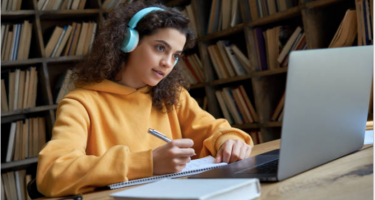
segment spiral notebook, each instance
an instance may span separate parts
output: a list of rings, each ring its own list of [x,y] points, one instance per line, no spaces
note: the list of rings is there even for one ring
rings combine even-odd
[[[111,189],[115,189],[136,185],[148,183],[167,178],[174,178],[188,176],[201,173],[212,169],[221,167],[227,165],[227,163],[215,163],[215,158],[211,156],[209,156],[202,158],[193,160],[189,163],[187,163],[186,167],[181,172],[162,175],[155,176],[144,178],[132,180],[124,182],[117,183],[109,185],[110,190]]]

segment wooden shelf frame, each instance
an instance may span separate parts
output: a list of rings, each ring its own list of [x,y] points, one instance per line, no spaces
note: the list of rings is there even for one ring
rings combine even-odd
[[[305,3],[305,0],[300,0],[299,5],[285,11],[281,12],[252,21],[247,21],[234,27],[230,28],[210,34],[205,34],[206,30],[198,27],[197,45],[201,61],[204,67],[205,81],[207,82],[191,85],[190,89],[204,89],[208,99],[208,111],[217,118],[222,117],[222,114],[214,93],[218,87],[228,84],[236,84],[241,81],[250,83],[246,86],[252,92],[251,96],[252,102],[257,112],[259,119],[259,123],[236,125],[232,126],[245,130],[252,129],[259,129],[266,140],[278,139],[274,137],[281,130],[282,122],[274,122],[270,121],[270,116],[278,96],[285,87],[284,77],[285,79],[288,68],[281,68],[272,70],[260,71],[255,71],[247,75],[225,79],[215,80],[215,73],[208,55],[207,46],[211,42],[243,33],[247,44],[246,48],[248,57],[253,66],[257,66],[254,45],[249,45],[249,41],[252,29],[256,27],[266,27],[272,24],[276,24],[281,25],[285,21],[296,18],[301,19],[304,31],[309,31],[317,28],[312,25],[311,22],[320,23],[317,17],[310,12],[312,10],[319,10],[328,6],[355,1],[353,0],[319,0]],[[83,56],[70,56],[54,58],[45,58],[44,41],[42,30],[43,24],[41,23],[50,18],[56,19],[58,22],[64,18],[95,18],[98,25],[102,22],[105,17],[111,10],[102,8],[102,0],[95,0],[93,8],[81,10],[47,11],[42,11],[37,9],[37,0],[32,0],[35,9],[31,10],[9,11],[1,13],[2,21],[10,22],[28,19],[35,21],[33,24],[37,46],[33,47],[40,52],[40,56],[30,58],[26,60],[6,61],[1,64],[1,69],[12,69],[20,67],[37,65],[40,69],[43,84],[48,104],[34,108],[11,112],[6,113],[2,113],[2,123],[8,123],[15,120],[23,119],[27,115],[40,112],[47,112],[50,116],[50,130],[54,124],[55,111],[57,107],[53,102],[50,81],[50,76],[48,70],[51,65],[58,65],[68,63],[76,63],[83,60]],[[175,6],[184,5],[191,3],[196,16],[199,21],[197,21],[198,26],[203,27],[207,27],[207,17],[210,7],[210,1],[194,0],[172,0],[165,4],[168,6]],[[37,157],[24,160],[7,163],[2,163],[2,171],[26,166],[37,163]],[[322,31],[313,31],[306,36],[308,42],[309,48],[323,48],[323,42],[319,40],[314,40],[314,37],[320,38],[326,32]],[[278,88],[275,87],[281,83],[284,85]],[[204,9],[207,12],[199,12]]]

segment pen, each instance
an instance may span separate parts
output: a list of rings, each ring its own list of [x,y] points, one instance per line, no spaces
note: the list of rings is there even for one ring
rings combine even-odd
[[[157,137],[167,142],[171,142],[171,140],[164,135],[158,131],[154,129],[149,128],[149,131],[148,132]]]
[[[157,137],[167,142],[171,142],[173,140],[171,140],[164,135],[158,131],[154,129],[149,128],[149,131],[148,132]],[[193,156],[197,155],[195,154],[195,152]]]

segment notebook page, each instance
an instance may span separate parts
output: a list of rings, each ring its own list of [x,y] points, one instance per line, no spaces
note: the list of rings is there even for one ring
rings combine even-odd
[[[175,178],[188,176],[198,174],[211,169],[217,168],[228,164],[226,163],[215,163],[215,159],[211,156],[209,156],[199,159],[193,160],[189,163],[187,165],[184,170],[180,172],[174,173],[155,176],[138,179],[131,180],[129,181],[111,184],[109,185],[110,189],[116,189],[129,186],[143,184],[148,183],[167,178]]]
[[[220,166],[227,165],[227,163],[215,163],[215,158],[211,156],[208,156],[203,158],[192,160],[188,163],[187,163],[185,168],[181,171],[183,172],[200,169],[208,168],[216,166]]]

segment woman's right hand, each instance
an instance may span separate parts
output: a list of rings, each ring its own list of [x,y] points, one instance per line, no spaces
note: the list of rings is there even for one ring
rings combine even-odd
[[[196,154],[192,147],[194,143],[191,139],[177,139],[168,143],[153,150],[153,174],[157,175],[160,174],[165,174],[179,172],[185,168],[186,164],[190,162],[190,157]]]

